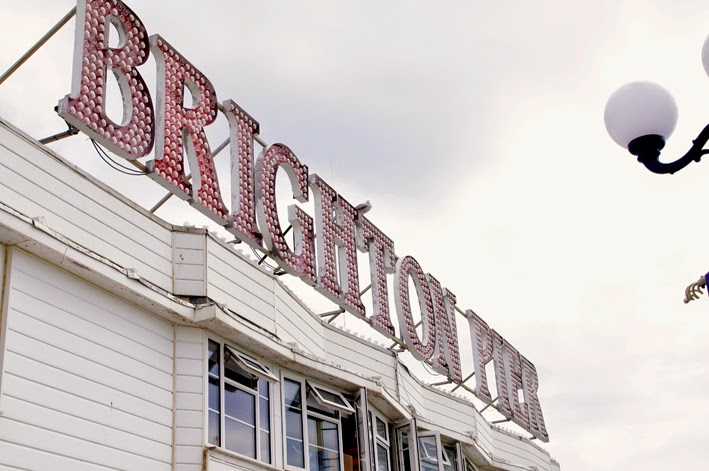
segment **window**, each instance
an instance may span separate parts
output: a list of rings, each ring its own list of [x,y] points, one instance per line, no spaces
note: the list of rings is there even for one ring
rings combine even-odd
[[[479,470],[469,459],[465,458],[465,466],[464,471],[479,471]]]
[[[283,390],[285,417],[285,453],[287,466],[306,469],[310,471],[337,471],[354,469],[353,463],[357,462],[358,456],[356,450],[344,455],[342,449],[343,442],[342,437],[343,433],[347,435],[349,444],[356,435],[356,420],[345,420],[354,410],[348,400],[340,393],[307,381],[285,378],[283,382]]]
[[[209,340],[208,375],[208,442],[248,457],[270,464],[272,460],[271,405],[270,382],[276,382],[277,378],[271,373],[270,369],[254,358],[214,341]]]
[[[457,445],[444,445],[443,449],[444,457],[448,459],[449,464],[444,464],[444,471],[458,471],[458,449]]]
[[[388,423],[374,410],[370,408],[369,415],[370,440],[372,453],[372,468],[376,471],[390,471],[390,436]]]
[[[418,446],[421,471],[441,471],[444,469],[451,469],[452,465],[447,454],[442,452],[440,437],[438,433],[426,432],[419,432],[418,437]],[[439,463],[443,467],[439,468]]]
[[[396,427],[395,431],[398,462],[400,471],[416,471],[415,461],[417,455],[416,432],[415,419],[412,420]]]

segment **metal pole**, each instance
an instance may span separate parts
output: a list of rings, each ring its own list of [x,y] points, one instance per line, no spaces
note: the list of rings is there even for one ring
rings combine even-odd
[[[481,413],[485,412],[484,411],[490,407],[496,408],[493,405],[496,400],[497,402],[498,397],[496,397],[488,404],[482,409],[478,412]]]
[[[451,392],[455,392],[458,388],[463,387],[464,382],[465,383],[475,375],[475,374],[474,370],[471,374],[461,381],[457,386],[453,388]]]
[[[51,29],[15,63],[0,77],[0,85],[5,81],[18,69],[58,31],[76,14],[76,7],[74,7]]]
[[[337,317],[345,312],[344,308],[334,311],[333,310],[330,314],[333,316],[326,322],[331,323],[337,318]],[[371,284],[370,284],[361,291],[360,291],[359,295],[360,297],[365,294],[365,293],[371,289]],[[370,324],[371,326],[371,321]]]
[[[68,130],[48,137],[38,140],[42,144],[46,144],[64,139],[68,137],[76,135],[80,132],[79,129],[70,124],[66,123],[68,124]]]

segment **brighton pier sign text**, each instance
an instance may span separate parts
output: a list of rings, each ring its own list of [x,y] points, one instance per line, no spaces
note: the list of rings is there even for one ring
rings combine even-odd
[[[316,174],[312,174],[288,147],[279,143],[266,147],[256,160],[253,143],[260,124],[231,99],[219,103],[210,80],[158,34],[149,36],[144,25],[134,12],[119,0],[78,0],[75,52],[72,92],[59,103],[58,111],[61,117],[119,156],[131,160],[146,156],[154,149],[154,159],[148,163],[149,176],[250,246],[266,250],[282,269],[310,285],[348,312],[367,321],[374,329],[391,338],[397,336],[391,320],[387,275],[393,274],[394,300],[401,338],[415,359],[430,362],[434,369],[458,384],[462,379],[456,320],[456,296],[427,273],[412,256],[396,257],[393,241]],[[470,328],[476,385],[474,394],[485,403],[492,403],[485,366],[493,361],[497,394],[497,410],[541,440],[549,441],[537,393],[538,383],[536,367],[470,309],[464,313]],[[231,211],[224,202],[204,128],[215,121],[220,111],[229,122],[232,166]],[[287,244],[276,207],[276,175],[280,168],[288,175],[295,200],[305,202],[314,197],[315,219],[295,205],[288,206],[288,219],[293,229],[293,250]],[[116,76],[123,99],[123,122],[113,123],[106,115],[106,79],[109,70]],[[361,299],[357,261],[358,250],[369,255],[373,304],[369,314]],[[156,105],[138,69],[153,54],[157,64]],[[421,315],[420,335],[412,314],[409,280],[413,281]],[[108,48],[111,23],[120,35],[118,47]],[[192,94],[194,106],[185,107],[183,98],[185,88]],[[193,184],[186,177],[186,162],[195,176]]]

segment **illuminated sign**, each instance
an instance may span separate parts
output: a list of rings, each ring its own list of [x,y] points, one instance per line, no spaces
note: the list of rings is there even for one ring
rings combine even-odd
[[[138,16],[120,0],[79,0],[72,93],[59,102],[58,115],[116,154],[127,159],[140,159],[155,149],[154,159],[147,164],[150,177],[250,246],[266,250],[282,269],[308,284],[349,313],[367,321],[375,329],[389,338],[397,338],[390,311],[387,275],[393,274],[393,292],[401,339],[415,358],[430,363],[434,369],[456,383],[463,382],[456,322],[456,297],[410,256],[396,257],[393,241],[317,174],[312,174],[289,148],[282,144],[270,145],[255,159],[254,142],[260,124],[231,99],[218,104],[216,91],[207,77],[158,34],[150,36]],[[549,441],[539,401],[537,372],[533,364],[470,309],[464,313],[470,327],[476,383],[475,395],[488,405],[496,400],[497,410],[541,440]],[[231,210],[226,206],[204,129],[216,120],[220,111],[229,122],[232,176]],[[276,176],[280,168],[288,175],[295,200],[305,202],[314,197],[315,219],[296,205],[288,206],[288,219],[293,229],[292,250],[286,241],[276,205]],[[123,122],[113,123],[106,114],[106,81],[109,71],[116,76],[123,99]],[[373,302],[369,315],[359,293],[358,251],[368,254]],[[138,69],[152,53],[157,63],[157,96],[154,102]],[[498,398],[491,398],[485,367],[492,361]],[[421,315],[420,336],[412,312],[411,279]],[[120,36],[117,48],[108,48],[111,23]],[[192,95],[194,106],[185,107],[184,90]],[[187,164],[195,176],[193,184],[186,177]]]

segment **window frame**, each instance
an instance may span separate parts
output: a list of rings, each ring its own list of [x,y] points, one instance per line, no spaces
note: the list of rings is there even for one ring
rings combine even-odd
[[[409,448],[409,461],[412,467],[410,471],[420,471],[420,467],[418,447],[418,438],[417,421],[415,417],[414,417],[406,421],[397,423],[393,426],[395,450],[396,454],[396,460],[395,465],[397,470],[404,471],[402,464],[403,454],[404,451],[399,440],[399,431],[405,427],[409,426],[411,444]]]
[[[241,368],[252,375],[270,382],[279,382],[279,379],[270,370],[270,369],[258,360],[225,344],[224,349],[226,351],[233,357]],[[254,367],[251,363],[256,364],[258,368]],[[225,354],[225,364],[226,362],[226,352]]]
[[[417,434],[417,443],[422,438],[427,438],[434,437],[436,448],[437,455],[438,453],[436,464],[439,471],[445,471],[444,467],[445,465],[452,466],[447,456],[444,452],[440,432],[434,431],[429,431],[419,431]],[[418,452],[419,466],[421,469],[421,461],[425,459],[421,451],[422,446],[418,446]],[[424,448],[426,458],[430,461],[430,453]]]
[[[465,471],[463,462],[465,457],[463,453],[461,443],[457,441],[447,440],[446,438],[445,442],[443,436],[441,439],[442,443],[442,453],[445,454],[447,449],[453,449],[455,456],[455,467],[452,462],[450,466],[452,469],[452,471]]]
[[[314,399],[324,407],[337,410],[341,413],[346,413],[347,415],[355,413],[355,410],[347,399],[339,392],[322,386],[309,380],[305,380],[308,387],[308,392],[314,392]],[[345,405],[330,401],[322,396],[321,391],[323,391],[338,396]]]
[[[205,345],[205,360],[206,379],[205,383],[206,393],[206,405],[204,443],[209,446],[213,446],[226,453],[232,453],[238,457],[257,462],[269,466],[273,466],[276,454],[274,420],[274,389],[280,381],[277,376],[272,374],[270,368],[255,358],[238,350],[216,336],[207,335]],[[226,447],[226,428],[225,391],[227,385],[250,395],[254,402],[254,436],[255,458],[230,449]],[[210,351],[209,346],[210,342],[216,343],[219,347],[219,378],[215,378],[219,384],[219,411],[215,411],[209,407],[209,380],[213,377],[209,370]],[[229,359],[226,352],[229,352],[237,365],[256,381],[256,388],[253,389],[225,376],[226,364]],[[262,430],[260,405],[262,397],[267,398],[268,402],[269,432],[269,444],[270,456],[268,461],[262,459],[261,450],[262,443],[261,434]],[[210,412],[219,412],[219,444],[212,443],[209,436],[209,418]],[[245,356],[258,364],[272,375],[256,374],[253,368],[246,369],[242,365],[243,360],[239,355]],[[268,396],[264,396],[259,385],[261,379],[268,384]],[[239,420],[235,417],[229,416],[229,420]]]
[[[368,412],[371,417],[371,421],[367,423],[372,434],[368,434],[368,438],[371,437],[372,441],[372,453],[374,468],[372,471],[378,471],[379,459],[377,451],[377,445],[381,444],[386,449],[387,455],[387,471],[392,471],[392,447],[393,443],[392,436],[392,429],[390,421],[385,418],[378,410],[370,405],[368,408]],[[377,431],[377,419],[384,423],[386,432],[386,439],[380,436]]]
[[[479,469],[467,456],[463,455],[463,460],[461,461],[464,461],[463,466],[463,470],[461,471],[479,471]]]
[[[311,471],[310,466],[309,451],[311,443],[309,434],[308,419],[310,417],[336,424],[338,436],[339,471],[344,471],[344,458],[342,428],[342,412],[355,413],[353,408],[351,412],[336,404],[323,404],[318,398],[318,394],[313,394],[313,399],[324,408],[330,409],[337,413],[336,418],[321,414],[309,408],[307,403],[310,392],[314,390],[311,384],[321,389],[338,395],[351,407],[350,401],[345,398],[340,392],[321,386],[317,383],[291,372],[281,371],[281,390],[282,404],[280,405],[282,414],[283,469],[291,471]],[[288,464],[287,446],[286,399],[284,390],[286,381],[289,381],[300,384],[301,418],[301,423],[303,435],[303,468]]]
[[[368,469],[372,461],[372,453],[374,452],[371,448],[369,419],[370,415],[369,413],[370,407],[368,400],[368,394],[367,389],[363,387],[359,391],[355,398],[355,403],[357,426],[357,439],[359,450],[359,463],[364,462],[367,471],[376,471]]]

